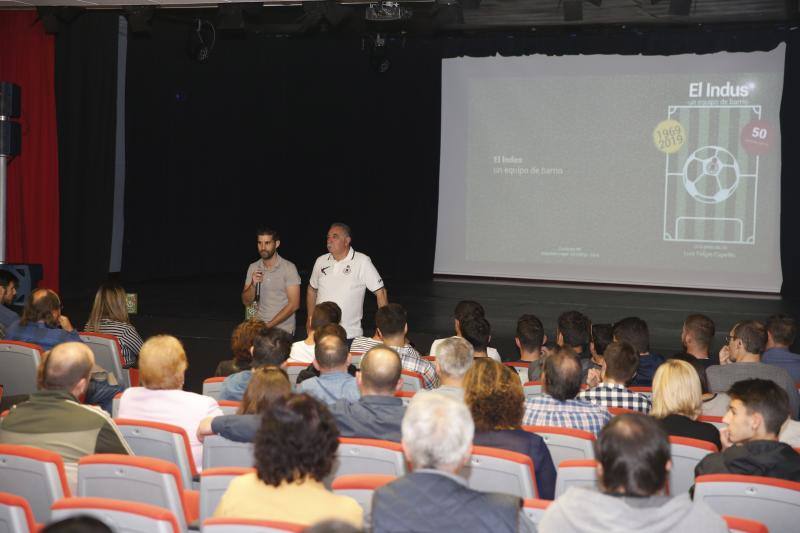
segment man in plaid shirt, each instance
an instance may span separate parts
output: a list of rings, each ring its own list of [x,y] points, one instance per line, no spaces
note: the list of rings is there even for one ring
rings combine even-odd
[[[582,373],[580,361],[571,350],[559,347],[551,353],[545,361],[543,372],[543,394],[526,398],[525,411],[523,418],[523,425],[564,427],[587,431],[597,434],[611,418],[610,413],[604,408],[576,398],[580,390]]]
[[[378,336],[382,339],[384,344],[397,352],[400,357],[403,370],[413,371],[422,375],[424,389],[432,389],[439,387],[440,383],[439,377],[432,363],[422,358],[418,351],[406,342],[407,332],[408,332],[406,311],[400,304],[390,303],[378,309],[375,316],[375,320]]]
[[[578,398],[604,407],[618,407],[638,411],[648,415],[652,406],[651,401],[646,395],[634,392],[626,388],[625,384],[632,379],[636,372],[640,358],[633,346],[625,342],[613,342],[605,348],[602,375],[602,381],[594,387],[578,394]],[[586,380],[591,383],[597,379],[596,373],[590,372]]]

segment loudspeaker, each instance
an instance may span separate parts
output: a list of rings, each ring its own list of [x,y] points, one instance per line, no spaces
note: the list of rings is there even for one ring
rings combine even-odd
[[[14,83],[8,82],[0,82],[0,116],[4,116],[8,118],[16,118],[20,116],[20,87]]]
[[[43,275],[43,269],[41,264],[0,264],[0,269],[8,271],[15,275],[18,281],[16,296],[12,304],[22,306],[30,293],[36,288]]]
[[[564,21],[578,21],[583,20],[583,5],[582,0],[565,0],[563,6]]]
[[[21,152],[21,129],[20,124],[12,121],[2,120],[0,123],[0,156],[18,156]]]

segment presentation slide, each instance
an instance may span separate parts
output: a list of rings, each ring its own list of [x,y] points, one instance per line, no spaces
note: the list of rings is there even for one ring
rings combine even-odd
[[[541,56],[444,59],[442,66],[442,125],[439,200],[435,273],[458,275],[769,292],[779,292],[782,280],[779,243],[781,151],[779,115],[782,95],[785,45],[768,52],[662,56]]]

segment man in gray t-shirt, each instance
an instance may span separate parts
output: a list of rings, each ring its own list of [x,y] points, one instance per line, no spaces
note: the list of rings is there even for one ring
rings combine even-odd
[[[300,304],[300,277],[294,264],[277,254],[277,249],[280,245],[280,239],[276,230],[264,229],[257,232],[257,243],[260,259],[249,265],[241,297],[244,306],[252,306],[258,295],[258,302],[255,316],[265,322],[268,327],[278,327],[293,335],[295,330],[295,314]]]
[[[798,411],[800,411],[800,395],[790,375],[782,368],[761,362],[761,357],[767,342],[767,333],[765,325],[760,322],[751,320],[737,323],[726,337],[726,344],[720,351],[719,355],[721,364],[712,366],[707,369],[707,376],[711,392],[727,392],[734,383],[742,380],[755,378],[773,381],[788,393],[791,418],[798,419]]]

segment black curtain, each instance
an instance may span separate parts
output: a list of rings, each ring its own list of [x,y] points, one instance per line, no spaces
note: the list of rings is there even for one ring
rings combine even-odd
[[[56,54],[55,69],[60,191],[60,273],[62,293],[68,297],[82,297],[91,293],[108,274],[111,240],[111,225],[113,206],[115,148],[118,14],[86,12],[68,24],[63,24],[56,38]]]

